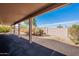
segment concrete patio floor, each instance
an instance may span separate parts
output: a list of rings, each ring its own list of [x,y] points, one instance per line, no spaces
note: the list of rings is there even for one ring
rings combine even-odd
[[[52,49],[47,48],[47,47],[40,45],[34,42],[31,44],[29,44],[29,41],[21,37],[15,36],[17,35],[9,34],[11,35],[7,34],[0,34],[0,55],[3,56],[65,56],[65,55],[56,51]]]
[[[32,36],[33,40],[32,38],[32,41],[38,44],[51,49],[52,50],[58,51],[59,52],[68,56],[79,56],[79,46],[75,45],[62,42],[57,39],[56,41],[54,38],[45,38],[36,36]],[[26,35],[21,35],[21,37],[25,38],[27,41],[28,37],[27,35]]]

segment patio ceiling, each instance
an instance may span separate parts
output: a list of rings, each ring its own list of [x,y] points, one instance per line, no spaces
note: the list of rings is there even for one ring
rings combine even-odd
[[[33,17],[41,14],[51,10],[54,10],[68,4],[64,3],[56,3],[58,4],[54,3],[1,3],[0,6],[0,24],[8,25],[12,25],[13,23],[13,25],[27,19],[31,17]]]

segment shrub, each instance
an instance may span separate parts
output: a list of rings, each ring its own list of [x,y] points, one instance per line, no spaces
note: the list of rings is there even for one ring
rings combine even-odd
[[[75,44],[79,44],[79,25],[74,24],[74,25],[71,26],[68,30],[69,37]]]
[[[8,32],[12,29],[11,28],[10,26],[0,25],[0,33],[7,32]]]
[[[35,31],[34,35],[41,36],[44,34],[44,30],[39,28],[38,27]]]

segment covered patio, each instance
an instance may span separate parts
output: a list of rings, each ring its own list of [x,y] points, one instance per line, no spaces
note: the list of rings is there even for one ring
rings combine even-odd
[[[12,3],[8,4],[7,3],[5,4],[0,4],[0,24],[3,25],[8,25],[14,27],[13,33],[12,31],[10,34],[0,34],[0,55],[14,55],[18,56],[16,55],[27,56],[34,56],[32,55],[37,56],[35,55],[42,56],[40,55],[44,56],[49,55],[47,56],[51,55],[56,56],[61,56],[59,55],[63,56],[65,54],[60,53],[49,48],[47,48],[38,44],[34,42],[32,42],[32,21],[34,17],[44,13],[48,12],[52,10],[53,11],[57,9],[66,6],[64,5],[69,5],[65,3],[56,3],[58,4],[54,3],[31,3],[19,4],[21,3],[17,4],[18,3],[14,4],[10,4]],[[20,22],[24,21],[25,20],[29,20],[29,40],[27,40],[19,36],[20,34]],[[16,24],[18,24],[18,35],[15,35],[16,32],[15,27]]]

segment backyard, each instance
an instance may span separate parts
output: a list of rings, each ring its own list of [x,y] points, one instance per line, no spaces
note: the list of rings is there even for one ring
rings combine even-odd
[[[19,55],[24,56],[28,55],[29,56],[63,56],[67,55],[74,56],[72,55],[76,56],[79,55],[79,20],[78,22],[79,17],[78,17],[79,15],[78,10],[79,12],[78,8],[79,8],[78,6],[79,4],[64,4],[66,3],[62,4],[61,3],[57,4],[29,4],[25,3],[27,4],[11,4],[9,8],[8,6],[10,5],[4,4],[0,6],[0,7],[2,12],[1,13],[3,14],[0,14],[1,16],[5,16],[0,19],[0,21],[1,25],[0,23],[0,55],[15,56]],[[4,6],[4,10],[4,11],[3,10],[3,8],[1,6]],[[13,11],[12,13],[7,10]],[[42,14],[43,12],[47,12],[47,13]],[[48,11],[52,10],[53,11],[49,12]],[[6,16],[7,13],[8,15],[9,13],[9,15]],[[4,12],[5,11],[6,13],[6,15]],[[33,12],[32,13],[32,14],[29,13]],[[60,7],[63,6],[62,8]],[[5,9],[7,8],[8,10]],[[18,6],[20,7],[17,7]],[[28,7],[29,6],[31,7]],[[25,8],[26,7],[28,8]]]

